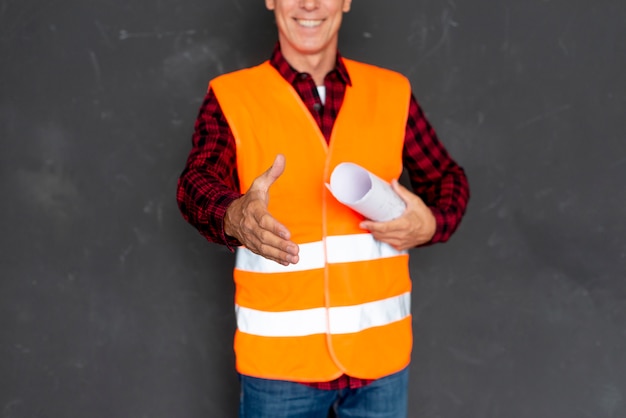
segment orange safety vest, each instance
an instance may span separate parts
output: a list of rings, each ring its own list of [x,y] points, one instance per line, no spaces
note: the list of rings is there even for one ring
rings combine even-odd
[[[347,161],[357,163],[387,181],[400,177],[402,169],[402,156],[411,86],[406,78],[394,72],[345,59],[352,83],[347,90],[328,145],[315,121],[295,91],[268,62],[216,78],[210,83],[236,140],[237,166],[241,190],[245,194],[255,178],[270,167],[278,153],[286,155],[286,169],[269,190],[269,212],[291,231],[292,240],[300,245],[300,262],[286,267],[261,257],[242,247],[238,248],[235,269],[237,328],[234,345],[238,372],[261,378],[306,382],[330,381],[344,374],[359,378],[375,379],[397,372],[409,364],[412,345],[412,320],[410,312],[411,282],[408,269],[408,254],[376,240],[358,226],[363,217],[337,201],[325,186],[335,165]]]

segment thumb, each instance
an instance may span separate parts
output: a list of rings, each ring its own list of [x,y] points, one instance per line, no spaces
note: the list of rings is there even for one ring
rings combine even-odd
[[[424,209],[429,207],[427,205],[421,197],[405,187],[398,182],[397,180],[393,180],[391,184],[392,184],[392,188],[402,199],[406,203],[407,207],[411,206],[415,208],[419,208]]]
[[[410,191],[398,182],[399,181],[395,179],[393,180],[392,180],[391,184],[393,191],[397,193],[407,205],[408,205],[411,200],[415,198],[416,195]]]
[[[281,154],[277,154],[273,163],[271,167],[257,178],[255,181],[256,186],[263,191],[267,191],[272,184],[281,176],[284,171],[286,163],[285,157]]]

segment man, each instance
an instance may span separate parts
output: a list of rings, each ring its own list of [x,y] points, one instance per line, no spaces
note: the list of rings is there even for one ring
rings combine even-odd
[[[459,223],[470,195],[464,171],[449,157],[412,95],[408,80],[397,73],[342,58],[336,49],[343,14],[350,10],[351,0],[266,0],[266,7],[274,12],[279,40],[270,60],[255,67],[220,76],[212,81],[196,122],[192,151],[179,181],[177,198],[183,216],[209,240],[238,249],[235,269],[237,326],[235,351],[241,382],[240,417],[326,417],[329,413],[341,417],[406,417],[408,373],[411,348],[410,282],[407,249],[448,239]],[[402,216],[387,222],[371,222],[338,202],[325,187],[334,166],[345,161],[357,163],[390,183],[407,205]],[[396,182],[404,167],[407,171],[414,191],[408,190]]]

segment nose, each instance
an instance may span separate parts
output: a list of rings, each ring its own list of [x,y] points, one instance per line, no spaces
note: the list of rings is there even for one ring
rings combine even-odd
[[[301,0],[300,3],[301,3],[301,7],[307,10],[312,10],[317,9],[319,0]]]

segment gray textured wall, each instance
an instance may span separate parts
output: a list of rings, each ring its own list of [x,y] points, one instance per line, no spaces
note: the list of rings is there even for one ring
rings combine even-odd
[[[0,417],[235,417],[238,394],[231,344],[234,324],[230,270],[234,261],[227,250],[207,243],[179,216],[174,197],[176,181],[189,149],[193,123],[209,79],[222,72],[257,63],[268,56],[275,39],[272,17],[260,1],[91,0],[0,0]],[[411,418],[597,418],[626,416],[626,223],[624,219],[626,166],[626,3],[619,0],[437,1],[359,0],[347,16],[340,44],[344,55],[399,70],[410,77],[417,96],[446,146],[467,171],[474,193],[465,221],[451,243],[413,251],[415,346],[411,382]]]

